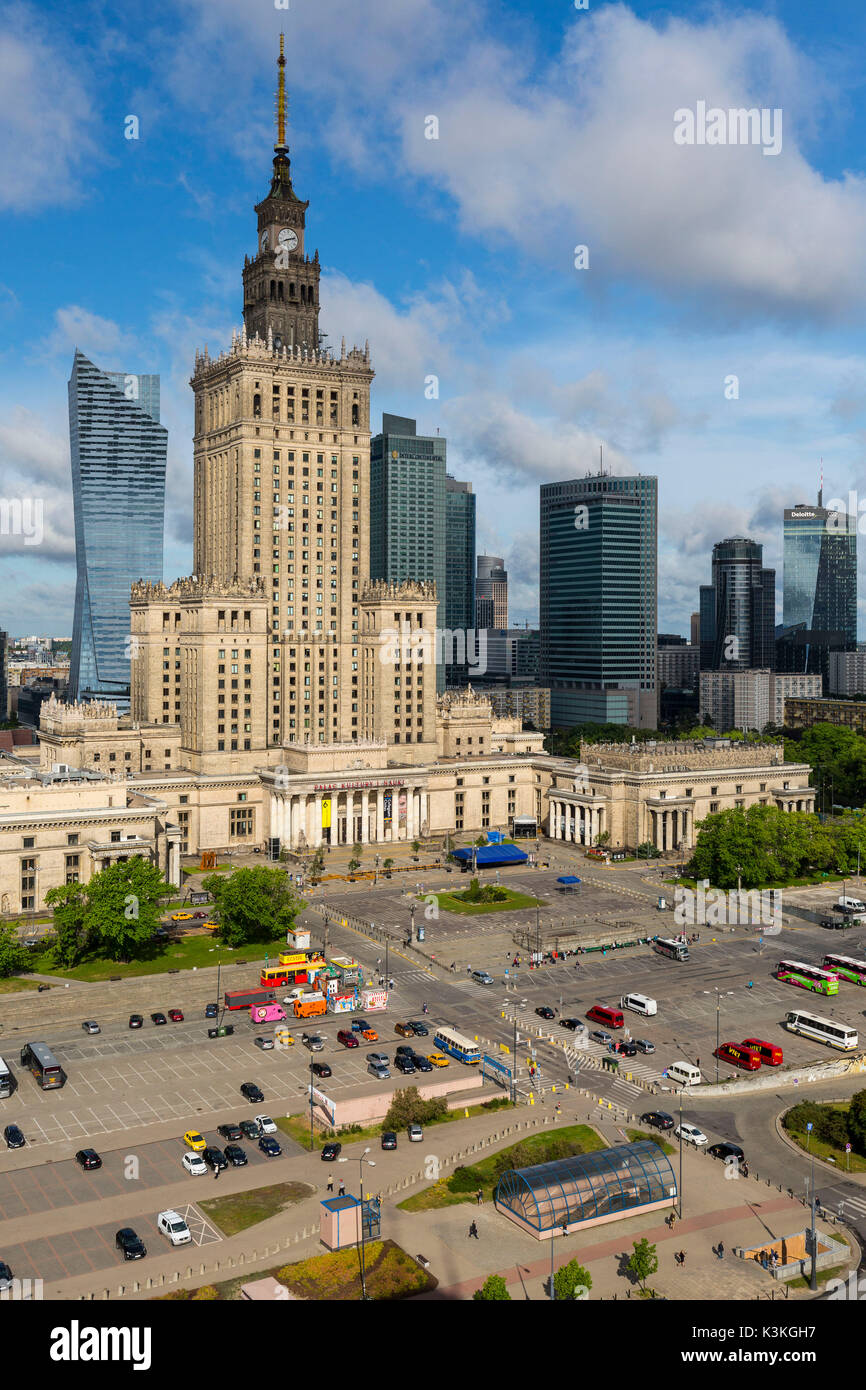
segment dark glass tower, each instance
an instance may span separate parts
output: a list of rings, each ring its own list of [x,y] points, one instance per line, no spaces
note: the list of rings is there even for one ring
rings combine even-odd
[[[848,649],[854,649],[857,641],[857,552],[856,519],[823,508],[820,493],[818,506],[801,505],[784,511],[783,625],[787,628],[802,624],[809,630],[840,633]]]
[[[446,474],[446,559],[445,626],[450,632],[467,632],[474,627],[475,603],[476,500],[470,483],[457,480]],[[468,682],[470,675],[467,663],[454,662],[445,667],[446,686],[462,686]],[[478,649],[473,642],[471,650],[473,655]],[[465,641],[469,648],[468,636]]]
[[[763,568],[763,551],[761,545],[745,538],[730,538],[714,545],[712,559],[712,583],[700,588],[701,642],[701,670],[741,670],[761,668],[772,669],[774,665],[775,617],[775,571]]]
[[[159,424],[159,376],[103,372],[76,349],[68,390],[77,576],[70,676],[70,699],[92,696],[115,699],[122,709],[128,708],[130,677],[130,588],[135,579],[162,581],[167,430]]]
[[[657,721],[655,668],[657,623],[657,478],[645,476],[621,477],[604,474],[541,486],[540,553],[540,684],[551,689],[551,720],[553,727],[567,727],[582,722],[613,722],[654,729]]]

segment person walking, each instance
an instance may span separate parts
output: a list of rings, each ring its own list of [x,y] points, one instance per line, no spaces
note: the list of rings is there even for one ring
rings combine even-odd
[[[214,1171],[214,1179],[217,1180],[220,1175],[220,1170],[219,1166],[215,1166]]]
[[[334,1187],[334,1178],[332,1174],[328,1177],[327,1189],[328,1193],[333,1193]]]
[[[338,1196],[341,1197],[345,1196],[345,1181],[341,1179],[339,1186]]]
[[[719,1240],[717,1248],[717,1257],[720,1261],[724,1259],[724,1246],[723,1241]]]
[[[468,1238],[472,1238],[479,1239],[478,1233],[477,1226],[474,1220],[473,1220],[470,1225],[468,1233]]]
[[[476,1194],[476,1199],[477,1205],[481,1205],[483,1201],[483,1189],[479,1189]]]
[[[681,1268],[683,1268],[685,1264],[686,1258],[685,1252],[681,1250],[679,1253],[679,1263]]]

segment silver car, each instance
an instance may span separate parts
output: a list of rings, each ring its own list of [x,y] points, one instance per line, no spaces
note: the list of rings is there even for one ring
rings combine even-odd
[[[274,1040],[268,1037],[258,1036],[253,1039],[256,1046],[263,1050],[270,1050],[274,1048]]]
[[[367,1068],[368,1073],[375,1077],[376,1080],[390,1079],[391,1074],[388,1066],[370,1061]]]
[[[390,1066],[389,1055],[379,1052],[370,1052],[367,1058],[369,1064],[386,1067]]]
[[[316,1052],[324,1050],[324,1041],[319,1035],[315,1035],[302,1034],[302,1043],[312,1052]]]
[[[491,985],[495,983],[494,979],[487,971],[481,970],[474,970],[471,975],[471,979],[476,983],[484,985]]]

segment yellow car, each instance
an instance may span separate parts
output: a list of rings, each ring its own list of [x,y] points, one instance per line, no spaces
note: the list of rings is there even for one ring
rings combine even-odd
[[[214,931],[219,929],[219,924],[215,922],[209,921],[203,921],[200,925],[204,928]]]
[[[283,1028],[277,1028],[274,1033],[274,1041],[277,1047],[284,1047],[293,1046],[295,1041],[294,1037],[290,1034],[288,1030]]]
[[[206,1140],[198,1131],[190,1130],[183,1134],[184,1141],[190,1149],[197,1152],[203,1150],[207,1147]]]
[[[171,920],[176,921],[181,921],[192,920],[193,914],[189,912],[179,911],[171,914]]]
[[[449,1059],[444,1055],[437,1052],[428,1055],[428,1059],[431,1064],[436,1067],[445,1067],[449,1065]]]

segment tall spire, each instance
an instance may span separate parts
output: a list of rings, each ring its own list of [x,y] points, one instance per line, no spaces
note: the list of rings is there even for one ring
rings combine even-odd
[[[278,61],[278,86],[276,98],[276,110],[277,142],[274,147],[275,153],[285,155],[288,151],[286,140],[286,104],[285,75],[284,34],[280,33],[280,49]]]

